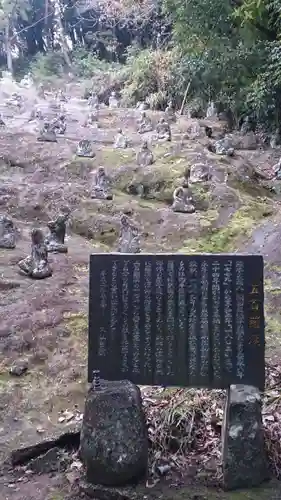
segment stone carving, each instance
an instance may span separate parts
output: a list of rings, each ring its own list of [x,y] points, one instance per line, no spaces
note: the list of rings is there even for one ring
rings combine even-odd
[[[245,116],[243,119],[240,129],[240,133],[243,135],[244,135],[255,130],[255,125],[252,118],[249,116]],[[241,124],[241,121],[240,122]]]
[[[139,166],[147,166],[153,164],[154,160],[153,154],[151,150],[148,148],[148,144],[147,141],[144,141],[140,149],[137,153],[136,157],[136,161]]]
[[[136,106],[136,110],[137,109],[140,111],[144,111],[148,109],[149,109],[149,107],[148,103],[147,103],[143,101],[139,101]]]
[[[8,217],[4,215],[0,216],[0,248],[10,249],[14,249],[16,245],[16,231],[14,225],[12,221],[9,217]]]
[[[20,81],[20,85],[26,88],[30,88],[33,84],[33,79],[30,72],[28,72],[28,74],[24,76],[24,78]]]
[[[209,105],[206,112],[206,118],[217,118],[218,114],[218,112],[214,102],[212,100],[209,104]]]
[[[118,129],[117,134],[115,138],[115,140],[114,147],[122,149],[127,148],[128,144],[128,140],[126,136],[123,133],[122,128]]]
[[[92,151],[92,147],[91,144],[89,140],[83,140],[79,141],[76,152],[77,157],[93,158],[95,155],[96,154]]]
[[[213,144],[209,144],[208,149],[218,155],[234,156],[234,148],[232,147],[230,139],[226,136],[225,137],[219,140],[218,140]]]
[[[274,165],[273,169],[276,181],[277,180],[281,180],[281,159],[280,159],[277,164]]]
[[[23,100],[21,95],[15,92],[15,94],[14,92],[9,100],[8,98],[7,104],[8,106],[15,107],[19,110],[21,109],[23,104]]]
[[[148,133],[146,132],[151,132],[153,129],[152,121],[151,120],[147,115],[145,111],[142,111],[140,117],[137,122],[138,124],[138,132],[141,134]]]
[[[140,389],[128,380],[116,381],[101,380],[99,391],[92,385],[86,397],[80,444],[80,454],[86,470],[86,478],[89,483],[111,486],[121,486],[140,479],[146,474],[148,458],[148,441],[146,423],[141,401]]]
[[[2,129],[6,128],[6,125],[2,118],[1,113],[0,116],[0,129]]]
[[[86,121],[85,124],[86,128],[88,126],[97,125],[98,117],[98,110],[96,109],[93,111],[92,111],[89,113]]]
[[[190,175],[189,179],[190,183],[200,183],[208,181],[211,179],[210,167],[207,165],[203,163],[196,163],[191,166],[190,171]]]
[[[191,124],[188,128],[187,133],[188,138],[193,139],[195,139],[201,136],[201,127],[198,121],[196,120],[195,122]]]
[[[117,92],[113,91],[110,96],[109,99],[109,106],[112,110],[114,108],[118,108],[119,106],[119,100],[117,98],[116,93]]]
[[[100,166],[97,171],[94,178],[94,185],[93,185],[91,197],[93,198],[105,200],[112,200],[113,196],[111,192],[110,193],[109,181],[108,177],[106,175],[104,167]]]
[[[67,98],[64,93],[63,90],[59,89],[56,93],[56,99],[61,102],[67,102]]]
[[[169,123],[164,119],[166,118],[162,117],[156,127],[157,137],[159,140],[166,141],[171,141],[171,129]]]
[[[223,465],[223,477],[224,489],[229,490],[246,487],[247,488],[257,486],[269,477],[269,472],[264,440],[264,434],[262,420],[261,398],[259,390],[253,386],[242,385],[231,385],[227,396],[222,433],[223,451],[222,449]]]
[[[64,114],[59,114],[58,116],[51,121],[50,126],[53,131],[57,134],[64,134],[66,130],[66,118]]]
[[[281,137],[279,129],[276,129],[274,133],[271,135],[270,140],[270,147],[274,149],[281,145]]]
[[[45,243],[47,247],[47,252],[65,253],[68,251],[67,247],[64,242],[65,238],[66,230],[66,223],[69,216],[69,212],[64,214],[60,214],[54,221],[49,221],[47,225],[49,230],[49,234],[45,240]]]
[[[128,217],[124,213],[121,217],[121,224],[119,240],[119,244],[118,251],[121,253],[140,253],[140,245],[139,232],[136,226],[135,226],[130,222]]]
[[[96,94],[92,94],[89,98],[88,100],[88,104],[91,108],[95,108],[97,111],[99,108],[99,100],[97,95]]]
[[[29,120],[28,120],[29,122],[37,119],[39,120],[43,120],[43,114],[41,110],[36,107],[31,111],[31,112]]]
[[[45,97],[45,92],[44,87],[42,83],[41,82],[38,86],[38,92],[37,90],[38,95],[40,98],[45,100],[46,96]]]
[[[43,127],[40,131],[40,136],[36,139],[41,142],[57,142],[56,134],[54,130],[52,128],[50,124],[51,123],[45,122],[47,123],[44,123]]]
[[[27,256],[25,259],[21,260],[18,264],[20,272],[34,279],[43,279],[52,276],[52,270],[48,262],[48,253],[46,245],[44,242],[44,238],[42,230],[37,229],[33,229],[31,233],[31,255]]]
[[[173,196],[173,200],[172,209],[174,212],[189,213],[193,213],[195,212],[195,208],[193,204],[192,203],[192,197],[188,187],[188,184],[185,184],[185,185],[178,187],[174,190]]]
[[[171,122],[175,122],[176,120],[176,116],[175,111],[173,106],[172,101],[169,101],[169,102],[165,110],[165,116],[167,121]]]

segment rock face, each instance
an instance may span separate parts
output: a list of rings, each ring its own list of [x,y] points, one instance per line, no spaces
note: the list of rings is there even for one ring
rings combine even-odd
[[[148,458],[148,442],[146,424],[142,406],[140,389],[129,381],[108,381],[100,380],[100,390],[90,389],[86,399],[84,415],[81,434],[80,449],[81,458],[86,468],[87,480],[92,483],[101,484],[109,486],[120,486],[141,478],[146,473]]]
[[[238,385],[232,385],[229,390],[227,397],[222,433],[223,477],[224,488],[227,490],[239,488],[256,486],[268,478],[268,467],[265,450],[261,408],[261,397],[258,389],[252,386]]]

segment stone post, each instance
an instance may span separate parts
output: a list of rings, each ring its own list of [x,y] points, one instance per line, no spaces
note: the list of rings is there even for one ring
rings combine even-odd
[[[259,390],[255,387],[244,385],[232,385],[228,390],[224,416],[224,421],[222,431],[222,446],[223,478],[224,490],[230,490],[240,488],[257,486],[268,478],[269,472],[267,459],[265,450],[261,408],[261,398]]]

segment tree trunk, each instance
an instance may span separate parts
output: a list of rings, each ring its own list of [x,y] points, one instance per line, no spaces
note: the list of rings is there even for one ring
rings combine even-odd
[[[12,74],[13,74],[13,64],[11,48],[10,39],[10,28],[9,17],[6,22],[5,29],[5,48],[6,52],[7,64],[8,71]]]
[[[60,35],[60,43],[62,50],[63,56],[66,64],[69,68],[70,70],[71,66],[71,61],[68,53],[68,49],[67,44],[65,41],[65,32],[62,23],[60,15],[60,12],[57,17],[57,19]]]

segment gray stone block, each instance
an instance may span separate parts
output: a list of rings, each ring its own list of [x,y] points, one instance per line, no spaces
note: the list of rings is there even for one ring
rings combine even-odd
[[[228,391],[222,431],[223,482],[225,490],[256,486],[260,484],[269,477],[268,463],[265,450],[261,408],[261,399],[259,390],[255,387],[243,385],[232,385]]]
[[[142,406],[141,395],[139,388],[129,381],[110,381],[100,380],[100,390],[95,390],[91,387],[86,398],[84,415],[81,434],[80,447],[80,457],[86,468],[86,476],[88,481],[93,484],[100,484],[108,486],[120,486],[137,480],[143,477],[147,471],[148,457],[148,441],[146,421]]]

